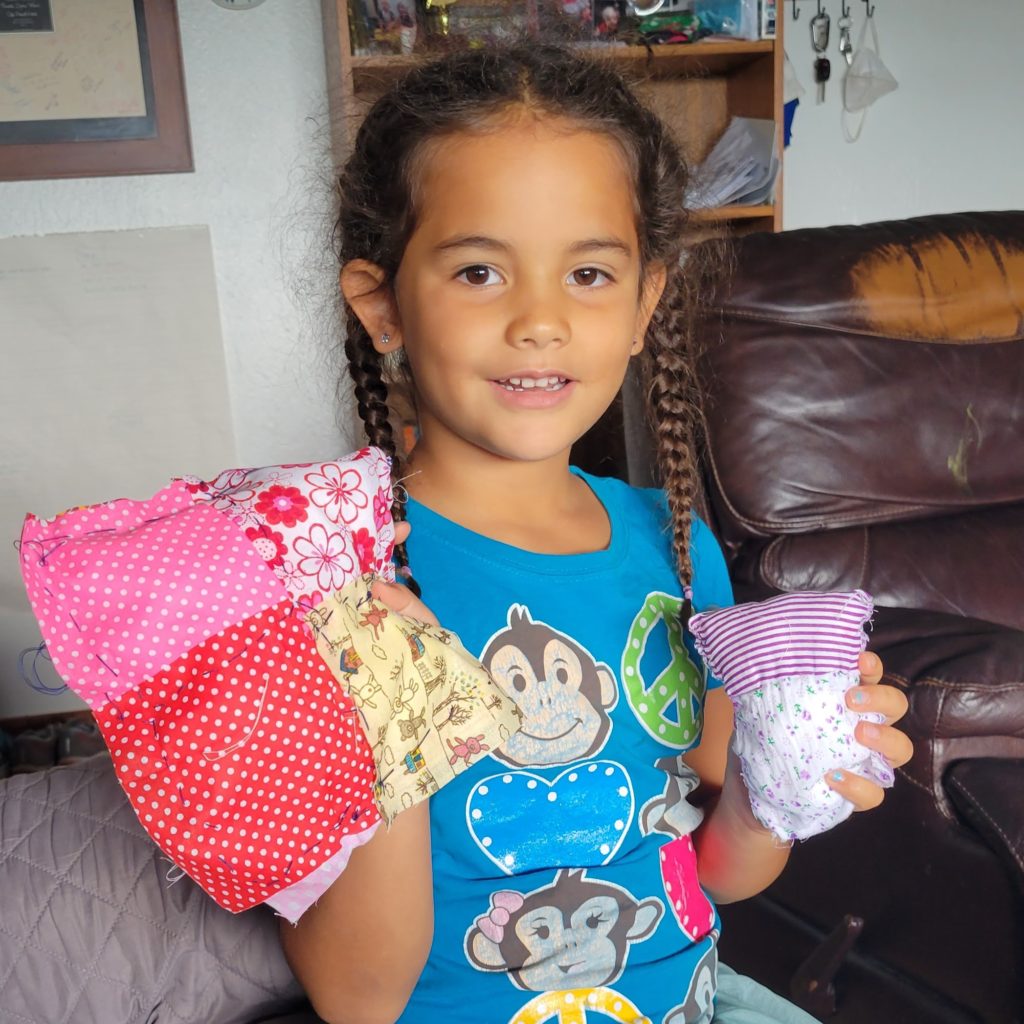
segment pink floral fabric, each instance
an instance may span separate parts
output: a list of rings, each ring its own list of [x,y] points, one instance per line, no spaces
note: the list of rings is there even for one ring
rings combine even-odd
[[[226,471],[208,483],[186,477],[196,502],[207,504],[235,520],[295,601],[308,609],[364,572],[374,572],[388,579],[394,579],[390,558],[394,544],[394,528],[390,513],[393,498],[390,483],[390,461],[378,448],[365,448],[343,461],[304,463],[256,469]]]

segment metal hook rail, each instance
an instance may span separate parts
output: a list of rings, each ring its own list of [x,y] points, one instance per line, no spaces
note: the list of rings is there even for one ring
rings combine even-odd
[[[876,5],[869,0],[863,0],[866,6],[866,17],[871,18],[875,16]],[[800,14],[798,4],[803,0],[791,0],[792,6],[792,20],[798,20]],[[847,0],[841,0],[841,13],[842,17],[849,17],[851,12],[847,4]],[[818,16],[822,15],[822,0],[817,0]]]

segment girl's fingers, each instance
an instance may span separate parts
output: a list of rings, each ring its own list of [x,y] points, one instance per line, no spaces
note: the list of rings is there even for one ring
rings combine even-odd
[[[907,698],[903,691],[889,685],[871,684],[856,687],[846,691],[846,701],[849,708],[857,712],[871,712],[883,715],[887,724],[891,724],[901,719],[906,713],[909,706]]]
[[[862,685],[872,685],[880,682],[883,675],[883,666],[881,660],[876,654],[866,651],[859,654],[858,667],[860,672]]]
[[[913,745],[908,736],[899,730],[888,726],[862,721],[855,728],[856,738],[864,745],[882,754],[894,769],[907,763],[913,755]]]
[[[417,620],[438,625],[438,620],[425,604],[406,587],[396,583],[389,583],[378,579],[373,582],[371,590],[374,597],[381,601],[390,609],[398,613]]]
[[[852,803],[856,811],[863,811],[873,809],[881,803],[884,795],[883,789],[876,784],[862,777],[846,771],[837,770],[829,772],[826,776],[826,782],[830,787]]]
[[[406,521],[402,521],[395,524],[395,543],[398,544],[404,543],[407,539],[411,530],[411,525]]]

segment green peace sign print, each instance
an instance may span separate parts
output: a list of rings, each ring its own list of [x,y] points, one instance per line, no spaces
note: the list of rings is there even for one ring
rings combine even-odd
[[[706,687],[706,675],[703,667],[695,664],[685,647],[680,617],[683,599],[659,591],[648,595],[632,623],[622,658],[621,682],[634,715],[649,734],[661,743],[681,749],[687,749],[695,744],[699,738],[703,719],[703,704]],[[641,668],[649,639],[662,622],[667,632],[671,660],[650,683],[645,679]]]

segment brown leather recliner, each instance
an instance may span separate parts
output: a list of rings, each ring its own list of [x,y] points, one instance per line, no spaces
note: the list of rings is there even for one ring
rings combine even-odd
[[[702,378],[709,398],[705,466],[712,525],[724,546],[739,601],[795,590],[866,589],[878,605],[870,647],[882,656],[888,682],[905,689],[912,709],[903,724],[916,748],[881,807],[797,846],[783,876],[759,898],[724,909],[723,958],[828,1019],[834,980],[837,1022],[1023,1021],[1024,1017],[1024,426],[1024,212],[932,216],[877,224],[750,235],[736,242],[736,274],[704,324]]]

